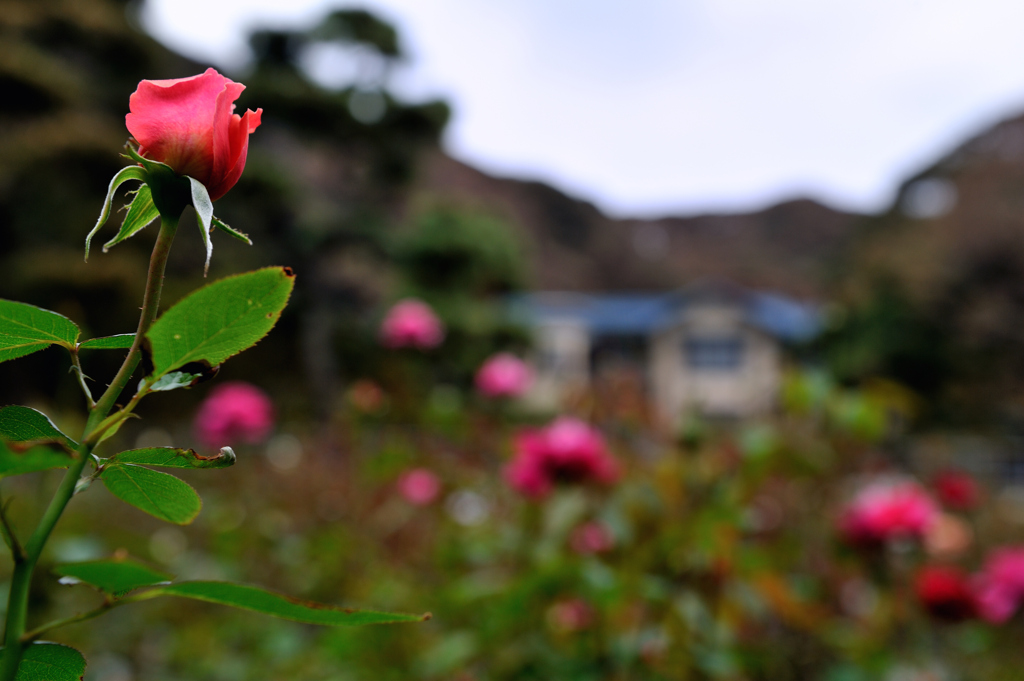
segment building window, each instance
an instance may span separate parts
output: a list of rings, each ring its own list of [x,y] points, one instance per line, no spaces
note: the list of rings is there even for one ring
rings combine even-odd
[[[684,345],[684,353],[687,365],[693,370],[706,371],[734,371],[739,369],[743,363],[744,343],[742,338],[734,336],[723,336],[719,337],[692,337],[685,340]]]
[[[565,357],[553,349],[545,349],[538,353],[538,360],[539,370],[543,373],[552,374],[556,374],[564,372],[567,362]]]

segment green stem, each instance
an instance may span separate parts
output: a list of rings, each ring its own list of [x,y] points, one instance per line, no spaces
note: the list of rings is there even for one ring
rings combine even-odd
[[[91,410],[95,407],[95,402],[86,381],[86,377],[82,370],[78,350],[77,348],[69,350],[71,356],[72,366],[72,370],[76,375],[80,386],[86,398],[88,409]]]
[[[152,589],[117,599],[108,598],[102,604],[95,609],[66,618],[49,622],[23,634],[21,639],[24,644],[30,643],[45,633],[50,630],[93,619],[113,609],[127,604],[140,602],[165,595],[160,589]]]
[[[93,443],[98,443],[105,433],[116,425],[130,416],[140,400],[149,393],[147,385],[147,389],[140,389],[132,398],[127,405],[97,424],[90,433],[87,441]]]
[[[155,319],[158,310],[163,283],[166,263],[177,227],[177,219],[162,218],[160,231],[151,258],[147,282],[139,324],[134,341],[122,366],[90,414],[83,439],[87,439],[92,429],[105,418],[113,407],[116,400],[127,384],[141,359],[142,351],[141,345],[145,334]]]
[[[57,628],[89,620],[99,616],[116,607],[126,603],[129,601],[121,601],[107,600],[98,607],[92,610],[66,618],[49,622],[26,633],[21,637],[22,643],[30,643],[48,631]]]
[[[3,531],[4,539],[8,546],[15,562],[24,559],[25,553],[7,517],[6,509],[7,505],[0,498],[0,528]]]
[[[25,644],[23,640],[27,620],[29,589],[36,564],[49,537],[74,493],[78,481],[95,445],[90,438],[93,431],[114,406],[115,401],[127,384],[141,359],[141,342],[157,314],[164,278],[165,267],[177,227],[177,219],[162,217],[160,230],[152,253],[138,329],[129,353],[116,376],[90,412],[76,458],[69,468],[35,530],[24,546],[24,560],[16,560],[10,588],[4,638],[4,652],[0,660],[0,681],[14,681]]]

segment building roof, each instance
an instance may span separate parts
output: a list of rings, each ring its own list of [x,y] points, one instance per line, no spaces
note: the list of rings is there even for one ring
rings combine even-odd
[[[681,309],[691,305],[716,302],[741,308],[746,323],[784,341],[806,341],[817,335],[823,326],[820,307],[770,292],[748,290],[726,284],[706,283],[671,292],[626,294],[600,294],[565,292],[538,292],[516,296],[512,303],[516,315],[528,324],[573,323],[586,327],[593,335],[648,335],[673,322]]]

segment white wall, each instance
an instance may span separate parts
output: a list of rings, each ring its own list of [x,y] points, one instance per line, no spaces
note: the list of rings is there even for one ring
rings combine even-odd
[[[668,426],[677,426],[686,412],[695,409],[708,415],[746,417],[766,412],[774,406],[781,378],[780,350],[775,339],[744,323],[741,310],[737,307],[719,303],[689,305],[675,322],[653,337],[649,364],[651,393],[661,420]],[[741,363],[735,370],[696,368],[689,365],[685,348],[687,338],[720,338],[739,337],[743,347]]]
[[[582,324],[568,320],[541,323],[535,327],[535,355],[533,363],[537,373],[533,388],[527,398],[528,403],[536,408],[557,409],[568,393],[586,388],[590,381],[589,357],[591,345],[588,331]]]

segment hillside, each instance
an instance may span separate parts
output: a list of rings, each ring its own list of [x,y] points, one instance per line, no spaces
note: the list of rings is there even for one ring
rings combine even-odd
[[[753,287],[776,289],[797,296],[825,297],[834,278],[829,266],[841,256],[854,237],[861,216],[840,212],[808,199],[788,201],[757,212],[666,217],[654,220],[615,220],[604,215],[592,204],[566,195],[543,183],[492,177],[455,160],[436,149],[424,156],[415,191],[494,209],[513,221],[528,241],[534,286],[544,289],[587,290],[644,290],[674,288],[701,278],[723,278]]]
[[[997,419],[1024,429],[1024,402],[1021,389],[1024,384],[1024,116],[1014,116],[978,133],[902,184],[893,205],[880,215],[866,219],[846,255],[836,296],[847,303],[849,314],[835,332],[843,341],[832,354],[840,374],[853,380],[879,374],[894,377],[928,397],[944,421]]]
[[[902,281],[920,302],[935,304],[951,289],[966,285],[976,278],[1007,277],[1024,266],[1024,116],[1017,116],[998,123],[968,140],[902,184],[894,204],[883,214],[866,221],[863,236],[851,253],[851,260],[859,275],[884,273]]]

